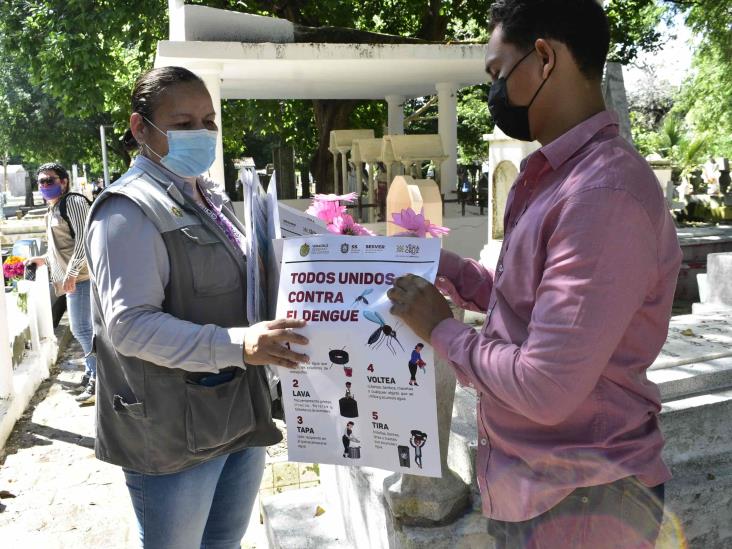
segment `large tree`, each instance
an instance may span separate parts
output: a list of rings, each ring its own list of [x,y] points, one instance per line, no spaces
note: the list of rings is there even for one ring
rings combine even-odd
[[[165,1],[135,2],[127,0],[47,0],[32,2],[21,0],[5,0],[0,3],[0,57],[13,59],[14,70],[26,74],[35,94],[40,94],[54,105],[47,110],[37,112],[45,117],[55,113],[74,129],[67,135],[56,135],[50,130],[47,138],[60,141],[70,139],[88,143],[98,139],[100,123],[110,127],[108,145],[120,168],[129,163],[129,157],[118,139],[126,127],[129,110],[129,94],[136,75],[151,65],[156,44],[167,32],[167,5]],[[45,144],[41,140],[36,147],[25,147],[24,156]],[[82,156],[74,159],[80,161],[91,160]]]
[[[29,81],[51,99],[62,116],[86,123],[86,133],[78,139],[96,139],[99,124],[111,125],[108,144],[121,164],[130,160],[118,141],[127,124],[129,96],[135,76],[152,65],[156,43],[167,37],[167,2],[163,0],[136,2],[127,0],[2,0],[0,7],[0,56],[12,51],[29,76]],[[492,0],[252,0],[245,3],[238,0],[191,0],[197,4],[286,18],[299,25],[312,27],[312,40],[332,41],[344,36],[333,27],[354,29],[398,36],[397,40],[440,42],[460,40],[483,40],[486,36],[485,23]],[[383,103],[346,101],[273,101],[239,102],[227,101],[223,106],[225,154],[230,157],[252,152],[252,145],[261,146],[265,141],[290,143],[296,146],[302,171],[308,164],[323,191],[332,183],[332,165],[327,152],[329,130],[347,127],[382,127],[385,116]],[[655,45],[659,39],[653,32],[657,15],[652,0],[612,0],[607,7],[612,23],[616,57],[625,61],[632,57],[639,47],[647,49]],[[478,136],[490,129],[490,122],[484,105],[485,87],[461,93],[459,109],[461,157],[465,160],[485,152]],[[385,39],[361,34],[363,41],[377,41]],[[411,101],[417,110],[426,100]]]

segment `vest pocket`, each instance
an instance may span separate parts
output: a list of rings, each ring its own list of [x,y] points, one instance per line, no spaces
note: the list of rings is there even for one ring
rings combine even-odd
[[[239,268],[227,250],[225,244],[215,235],[209,232],[202,225],[191,225],[181,229],[180,233],[184,236],[185,248],[192,275],[194,292],[199,296],[212,296],[229,293],[240,285]]]
[[[113,397],[113,409],[119,414],[124,414],[136,419],[144,419],[146,416],[144,403],[138,402],[129,403],[120,394],[115,394]]]
[[[247,375],[243,370],[237,369],[233,380],[214,386],[206,386],[191,382],[186,383],[186,433],[188,450],[192,452],[201,452],[225,445],[255,429],[256,421],[250,393]]]

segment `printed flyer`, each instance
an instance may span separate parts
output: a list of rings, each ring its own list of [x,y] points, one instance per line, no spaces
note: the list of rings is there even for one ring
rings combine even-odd
[[[309,325],[300,331],[309,339],[309,345],[291,347],[310,356],[311,362],[291,370],[279,367],[287,425],[289,460],[298,461],[374,467],[421,476],[441,477],[433,349],[390,313],[391,303],[385,294],[399,276],[412,272],[434,283],[439,261],[440,239],[377,237],[354,237],[334,235],[284,239],[276,317],[306,319]]]

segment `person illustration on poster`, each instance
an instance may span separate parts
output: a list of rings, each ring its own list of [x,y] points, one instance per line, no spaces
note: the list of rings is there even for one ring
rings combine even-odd
[[[424,347],[424,343],[418,343],[415,347],[411,354],[408,364],[410,374],[410,378],[409,385],[419,386],[416,380],[417,367],[421,367],[424,374],[424,367],[426,363],[422,360],[421,356],[421,352]]]
[[[346,392],[344,397],[339,400],[339,404],[340,414],[342,417],[353,418],[358,417],[358,406],[356,401],[353,397],[351,391],[351,381],[345,383],[346,388]]]
[[[353,435],[354,422],[350,421],[346,424],[346,429],[342,437],[342,441],[344,448],[343,458],[356,458],[360,457],[360,451],[355,453],[356,447],[351,448],[351,443],[357,443],[361,442]]]
[[[422,448],[426,443],[427,438],[427,434],[421,431],[417,430],[412,430],[411,433],[410,444],[415,450],[415,456],[414,460],[416,465],[421,469],[422,467]]]

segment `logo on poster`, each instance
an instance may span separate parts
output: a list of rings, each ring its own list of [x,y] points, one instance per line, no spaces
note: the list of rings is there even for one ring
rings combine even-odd
[[[343,254],[347,254],[349,250],[349,246],[347,243],[343,243],[340,248],[340,249]]]
[[[407,244],[403,245],[401,244],[396,246],[396,250],[397,254],[404,254],[412,256],[418,255],[420,251],[420,246],[412,244]]]
[[[300,247],[300,248],[299,252],[301,257],[305,257],[309,254],[310,250],[310,246],[306,243]]]

